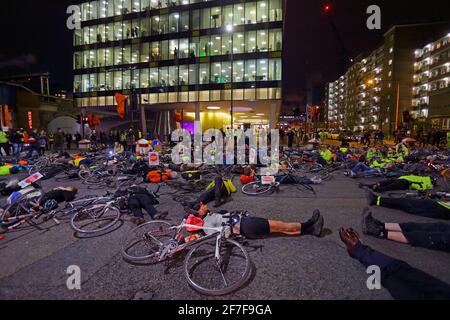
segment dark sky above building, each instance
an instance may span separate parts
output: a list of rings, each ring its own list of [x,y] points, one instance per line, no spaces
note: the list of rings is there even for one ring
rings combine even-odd
[[[450,20],[448,9],[448,0],[428,0],[422,3],[404,0],[288,0],[288,6],[286,24],[284,91],[285,95],[302,95],[309,79],[313,77],[319,81],[332,81],[339,75],[339,42],[323,10],[324,3],[331,3],[333,10],[332,16],[349,53],[353,57],[363,51],[371,50],[381,43],[383,33],[395,24],[403,24]],[[72,34],[66,27],[66,8],[71,4],[71,0],[8,0],[2,1],[0,15],[0,76],[33,72],[51,72],[51,84],[71,90],[72,80]],[[366,8],[373,4],[380,5],[382,12],[382,31],[369,31],[366,26],[367,15]]]

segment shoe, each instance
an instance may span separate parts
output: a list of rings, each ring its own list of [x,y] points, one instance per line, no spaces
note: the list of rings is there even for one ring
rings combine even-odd
[[[154,216],[154,220],[163,220],[168,216],[168,212],[161,212],[163,213],[159,213]]]
[[[320,216],[320,212],[317,220],[312,227],[312,233],[311,233],[313,236],[320,237],[322,233],[324,224],[324,220],[323,216]]]
[[[352,171],[350,171],[350,177],[352,178],[356,178],[357,177],[356,173],[355,173]]]
[[[367,194],[366,192],[367,198],[367,202],[369,206],[373,206],[377,205],[378,200],[378,196],[371,191],[372,190],[367,190]]]
[[[136,225],[139,226],[145,223],[145,219],[137,217],[135,217],[131,219],[131,222]]]
[[[362,230],[365,235],[368,235],[376,237],[381,239],[385,239],[386,237],[386,233],[385,224],[378,220],[374,218],[373,219],[372,213],[369,208],[365,208],[363,214],[362,226]]]
[[[345,245],[347,249],[347,251],[351,257],[355,258],[355,254],[354,253],[357,246],[361,244],[361,242],[358,233],[352,229],[348,229],[340,228],[339,233],[341,240]]]

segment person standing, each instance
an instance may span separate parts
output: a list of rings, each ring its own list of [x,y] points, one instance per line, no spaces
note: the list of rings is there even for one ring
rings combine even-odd
[[[5,154],[5,156],[10,156],[10,147],[8,134],[9,128],[8,130],[4,130],[0,131],[0,154],[2,154],[2,149]]]
[[[19,158],[23,143],[22,142],[22,136],[19,131],[20,130],[13,130],[13,132],[10,137],[10,143],[12,144],[13,150],[13,155],[17,161]]]
[[[81,135],[78,131],[75,135],[75,139],[77,147],[78,150],[80,147],[80,142],[82,139]]]
[[[65,139],[64,134],[61,128],[58,128],[56,133],[54,135],[54,152],[56,153],[60,153],[64,152],[64,143]]]
[[[45,131],[43,129],[40,133],[39,137],[40,153],[39,151],[40,156],[44,156],[47,149],[48,142],[47,139],[47,135]]]
[[[135,143],[136,139],[135,133],[134,132],[132,128],[130,128],[127,135],[127,151],[133,152],[133,147]]]
[[[294,140],[295,133],[294,132],[292,129],[289,129],[289,131],[287,135],[288,139],[288,148],[291,149],[292,149]]]
[[[29,137],[27,142],[29,143],[29,150],[27,156],[27,158],[32,158],[33,156],[34,150],[40,157],[40,148],[39,135],[37,129],[33,129],[29,134]]]
[[[67,150],[71,150],[72,146],[72,135],[69,133],[68,132],[65,136],[65,138],[67,146]]]

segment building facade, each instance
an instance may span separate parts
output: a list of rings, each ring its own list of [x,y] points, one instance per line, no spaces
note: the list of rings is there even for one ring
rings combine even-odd
[[[74,96],[77,107],[101,110],[114,109],[114,96],[117,91],[126,95],[137,91],[140,104],[150,111],[175,110],[182,112],[184,121],[188,122],[198,118],[204,119],[204,127],[225,127],[231,124],[238,125],[246,124],[267,125],[275,120],[280,108],[282,69],[284,0],[274,0],[245,1],[239,0],[178,0],[166,1],[144,0],[103,0],[99,1],[78,1],[82,17],[81,30],[74,30]]]
[[[382,129],[387,134],[392,134],[398,127],[411,127],[411,122],[403,115],[406,113],[410,114],[413,121],[419,121],[423,113],[417,112],[419,107],[427,112],[426,117],[428,117],[428,108],[423,108],[423,100],[429,98],[423,91],[424,86],[431,88],[426,82],[417,82],[419,78],[426,70],[421,73],[424,63],[421,59],[423,50],[416,49],[423,46],[425,39],[430,39],[448,28],[448,23],[430,24],[396,26],[387,31],[384,36],[383,44],[374,51],[356,57],[353,64],[348,70],[346,74],[341,76],[337,81],[327,84],[326,89],[326,106],[329,126],[336,129],[357,131]],[[430,67],[435,71],[439,69],[439,76],[434,81],[436,88],[446,86],[436,93],[435,104],[441,106],[435,108],[436,118],[442,120],[434,120],[436,124],[446,124],[445,115],[450,113],[448,106],[450,99],[445,81],[448,70],[443,71],[448,61],[448,47],[443,46],[444,38],[438,40],[441,44],[435,55],[440,57],[438,62]],[[422,100],[418,100],[417,93],[421,90]],[[431,58],[429,55],[423,59]],[[419,84],[425,85],[420,88]]]
[[[430,119],[433,127],[445,129],[450,129],[450,33],[447,34],[422,48],[416,50],[415,55],[416,61],[414,65],[415,74],[414,75],[413,102],[413,117],[420,119]]]

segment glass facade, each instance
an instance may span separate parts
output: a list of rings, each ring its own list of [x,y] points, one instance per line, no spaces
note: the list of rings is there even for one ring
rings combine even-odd
[[[113,96],[115,91],[136,89],[143,94],[143,101],[150,103],[259,99],[279,99],[281,94],[283,34],[283,0],[242,1],[216,0],[172,0],[166,1],[144,0],[100,0],[80,3],[82,18],[82,29],[74,31],[74,51],[73,58],[74,80],[74,92],[80,106],[102,106],[113,105]]]

